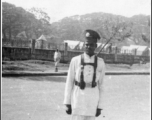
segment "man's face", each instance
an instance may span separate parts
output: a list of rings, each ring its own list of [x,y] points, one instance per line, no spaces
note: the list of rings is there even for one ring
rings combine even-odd
[[[90,56],[94,55],[94,52],[97,46],[96,42],[92,40],[88,40],[90,41],[86,41],[85,44],[85,53],[89,55]]]

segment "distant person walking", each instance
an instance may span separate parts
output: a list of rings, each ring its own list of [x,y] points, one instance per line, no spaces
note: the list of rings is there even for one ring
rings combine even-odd
[[[55,67],[55,72],[58,72],[58,65],[61,59],[61,54],[59,50],[57,48],[54,54]]]

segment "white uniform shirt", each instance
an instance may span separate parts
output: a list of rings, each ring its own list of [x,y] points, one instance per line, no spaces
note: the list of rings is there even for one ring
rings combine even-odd
[[[105,73],[105,64],[102,58],[98,58],[97,61],[96,78],[97,86],[93,88],[91,87],[85,87],[84,91],[80,89],[80,87],[75,85],[74,82],[75,80],[79,82],[80,82],[81,68],[81,55],[80,55],[73,58],[72,59],[69,68],[66,83],[65,89],[64,104],[71,104],[72,106],[72,114],[76,115],[95,116],[97,107],[98,108],[102,109],[102,96],[103,80]],[[85,83],[89,83],[92,84],[94,69],[94,67],[90,65],[85,65],[83,75],[84,73],[84,79]],[[90,57],[86,54],[84,52],[84,62],[87,63],[94,63],[95,56]]]
[[[61,58],[61,53],[59,52],[55,52],[54,55],[54,61],[59,61]]]

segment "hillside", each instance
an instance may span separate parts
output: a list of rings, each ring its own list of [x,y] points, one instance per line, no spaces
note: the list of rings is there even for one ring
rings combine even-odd
[[[55,43],[63,43],[63,40],[75,40],[84,41],[83,32],[86,29],[92,29],[96,30],[100,34],[101,38],[100,42],[104,43],[107,41],[111,40],[111,42],[114,45],[120,46],[133,44],[150,46],[150,16],[142,15],[136,15],[129,18],[123,16],[106,13],[100,12],[93,13],[81,15],[77,15],[68,17],[66,17],[57,22],[55,22],[51,24],[49,21],[51,17],[52,16],[49,17],[47,13],[40,9],[34,8],[27,10],[26,10],[21,7],[17,7],[14,5],[3,1],[2,6],[2,38],[5,40],[10,40],[23,39],[19,34],[24,32],[27,40],[32,38],[36,39],[40,37],[42,34],[46,37],[48,41]]]
[[[129,30],[131,31],[129,36],[128,36],[123,39],[118,37],[114,38],[111,42],[117,45],[119,44],[122,45],[136,44],[139,45],[145,45],[149,46],[150,44],[150,16],[141,15],[137,15],[129,18],[123,16],[110,14],[99,12],[101,13],[94,13],[82,15],[77,15],[69,17],[64,18],[58,22],[52,23],[51,28],[52,26],[52,34],[55,36],[57,36],[50,40],[56,42],[63,42],[63,40],[77,40],[84,41],[82,32],[86,29],[93,29],[99,31],[99,33],[102,32],[108,36],[109,36],[109,33],[107,33],[112,31],[112,27],[116,25],[116,26],[121,25],[122,27],[124,26]],[[108,26],[109,30],[107,32],[104,28],[103,30],[104,26]],[[102,38],[100,42],[106,42],[106,40]],[[133,42],[131,42],[127,41],[128,39]],[[126,31],[123,32],[126,34],[128,34],[124,32]]]

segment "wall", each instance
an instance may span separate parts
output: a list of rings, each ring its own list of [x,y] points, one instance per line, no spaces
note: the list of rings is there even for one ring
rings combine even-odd
[[[65,44],[59,44],[55,45],[53,42],[52,44],[50,43],[49,49],[38,49],[34,46],[36,46],[36,40],[28,41],[21,41],[13,40],[11,41],[3,41],[2,44],[2,60],[27,60],[31,59],[42,60],[46,60],[53,61],[54,59],[54,53],[56,48],[59,48],[60,51],[62,56],[61,62],[70,62],[71,58],[75,56],[79,55],[83,53],[82,51],[72,50],[68,50],[67,47],[69,45]],[[129,64],[131,65],[135,63],[140,63],[140,61],[150,62],[150,56],[144,56],[124,54],[119,54],[118,50],[116,48],[116,51],[111,53],[103,53],[103,52],[98,55],[100,57],[104,59],[105,63],[112,63],[121,64],[119,63],[125,64]]]
[[[31,59],[40,60],[44,60],[53,61],[54,59],[53,60],[55,50],[36,49],[32,52],[31,48],[26,48],[10,47],[2,47],[2,59],[5,60],[7,59],[12,60],[27,60]],[[119,63],[126,64],[130,64],[130,65],[135,63],[139,63],[140,61],[144,59],[147,62],[151,61],[149,56],[140,56],[130,55],[116,54],[112,54],[100,53],[98,56],[104,59],[105,63],[112,63],[121,64]],[[67,55],[65,55],[63,49],[61,52],[60,50],[62,57],[61,62],[70,62],[71,58],[78,55],[82,54],[84,52],[74,51],[67,51]]]

